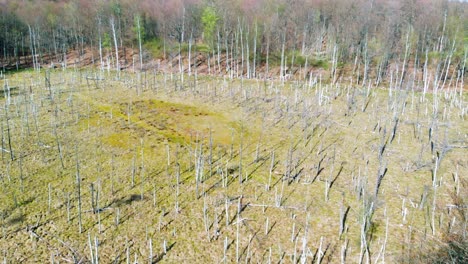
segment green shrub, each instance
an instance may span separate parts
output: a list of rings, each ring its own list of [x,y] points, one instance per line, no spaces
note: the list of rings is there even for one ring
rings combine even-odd
[[[328,69],[329,66],[327,61],[323,59],[319,58],[315,59],[311,59],[309,62],[309,65],[313,66],[311,67],[319,68]]]
[[[162,40],[158,38],[154,38],[149,40],[144,43],[144,49],[145,49],[150,52],[153,58],[159,58],[163,57],[164,53],[164,46]]]

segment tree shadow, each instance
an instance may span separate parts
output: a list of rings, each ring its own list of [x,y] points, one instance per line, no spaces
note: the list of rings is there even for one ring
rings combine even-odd
[[[144,200],[144,197],[143,200],[140,194],[132,194],[129,196],[118,199],[113,200],[108,206],[109,207],[113,205],[119,207],[123,205],[129,205],[135,202]]]
[[[20,215],[10,218],[7,222],[6,220],[7,225],[13,225],[21,223],[25,220],[25,216],[24,214],[20,214]]]
[[[155,256],[151,261],[152,264],[158,263],[162,261],[165,255],[175,246],[176,242],[173,242],[168,248],[167,246],[166,252],[162,252],[162,253]]]

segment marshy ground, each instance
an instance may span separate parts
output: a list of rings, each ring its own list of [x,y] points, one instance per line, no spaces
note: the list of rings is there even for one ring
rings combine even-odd
[[[272,262],[297,263],[378,262],[417,261],[443,246],[449,238],[466,236],[467,218],[466,204],[468,165],[466,152],[468,127],[466,97],[456,89],[424,94],[418,91],[360,87],[350,84],[303,83],[299,81],[237,80],[189,75],[129,73],[104,73],[82,68],[78,70],[25,71],[5,76],[2,104],[2,154],[0,181],[1,255],[8,262],[77,262],[94,263],[165,262],[169,263]]]

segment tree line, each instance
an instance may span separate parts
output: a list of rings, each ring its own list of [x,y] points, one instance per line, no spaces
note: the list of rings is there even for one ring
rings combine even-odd
[[[344,64],[355,64],[363,69],[362,79],[366,79],[372,70],[375,77],[380,78],[387,73],[392,61],[411,61],[421,69],[428,60],[440,58],[446,59],[449,53],[453,65],[461,68],[466,56],[467,39],[466,34],[468,5],[462,2],[442,0],[352,0],[348,1],[332,0],[242,0],[230,1],[176,0],[170,1],[154,0],[67,0],[62,1],[42,0],[24,1],[1,1],[0,34],[1,55],[3,67],[22,63],[20,57],[31,56],[31,63],[36,65],[47,53],[62,61],[67,51],[74,49],[82,52],[88,47],[99,51],[102,65],[103,54],[112,54],[118,57],[118,50],[127,47],[133,47],[141,52],[142,46],[151,41],[160,45],[161,55],[165,57],[170,47],[178,47],[179,53],[184,47],[197,45],[198,49],[219,58],[220,54],[245,61],[248,75],[255,75],[255,66],[275,62],[285,69],[290,65],[312,64],[322,61],[331,61],[331,71]]]

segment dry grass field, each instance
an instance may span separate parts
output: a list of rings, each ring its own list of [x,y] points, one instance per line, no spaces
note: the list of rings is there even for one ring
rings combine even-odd
[[[157,263],[384,263],[421,263],[453,256],[452,251],[467,236],[468,158],[467,96],[454,88],[428,93],[411,90],[397,90],[387,87],[362,87],[347,83],[328,84],[293,81],[247,80],[187,75],[146,73],[100,72],[83,68],[79,70],[25,71],[4,76],[1,104],[2,152],[0,167],[0,259],[6,263]]]

